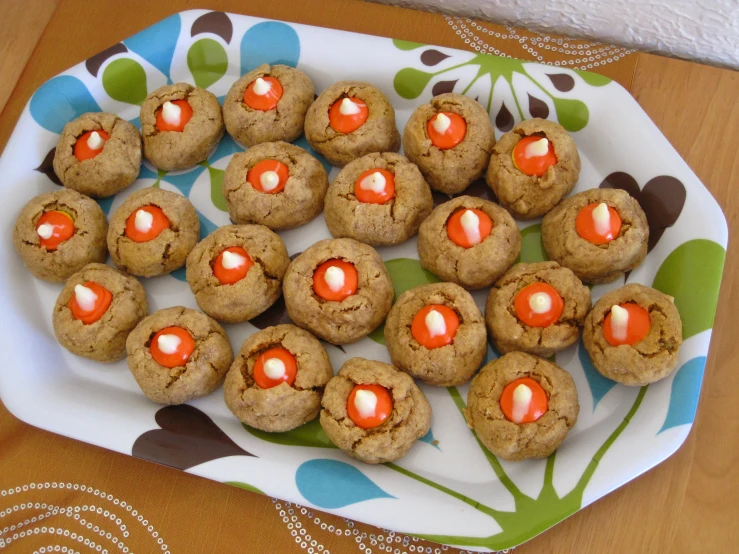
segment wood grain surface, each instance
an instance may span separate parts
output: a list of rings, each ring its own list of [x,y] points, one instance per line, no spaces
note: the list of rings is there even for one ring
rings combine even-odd
[[[734,334],[733,312],[739,313],[739,251],[736,246],[739,241],[739,102],[739,73],[656,56],[640,54],[631,93],[720,203],[729,222],[730,240],[719,304],[696,422],[686,443],[669,460],[516,550],[522,553],[547,552],[736,552],[739,530],[735,520],[739,509],[739,404],[736,400],[739,389],[739,342]],[[121,10],[122,3],[102,0],[91,4],[76,0],[46,0],[2,0],[0,7],[0,147],[4,146],[25,103],[40,84],[57,73],[169,14],[195,6],[329,26],[341,15],[344,29],[443,45],[445,36],[430,36],[423,26],[432,16],[372,4],[371,17],[356,21],[346,17],[347,7],[357,0],[200,1],[170,0],[159,2],[137,2],[135,8]]]

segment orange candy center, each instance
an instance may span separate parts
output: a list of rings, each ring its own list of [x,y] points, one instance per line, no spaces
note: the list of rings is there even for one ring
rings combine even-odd
[[[521,139],[515,146],[512,153],[512,157],[515,167],[527,175],[532,176],[542,176],[550,166],[555,165],[558,160],[551,141],[548,142],[548,149],[545,155],[537,156],[531,156],[528,152],[528,146],[533,143],[539,141],[543,137],[535,136],[528,136]]]
[[[538,382],[525,376],[510,383],[504,388],[500,401],[501,408],[507,420],[517,423],[530,423],[539,419],[548,409],[548,398],[546,393]],[[531,392],[530,399],[527,410],[525,404],[516,407],[514,392],[519,385],[523,385],[529,388]]]
[[[355,195],[360,202],[376,204],[384,204],[395,197],[395,189],[394,174],[384,169],[373,168],[362,173],[357,180],[355,184]],[[378,183],[382,184],[382,180],[375,176],[376,172],[380,174],[384,180],[384,186],[380,187]]]
[[[411,331],[415,340],[426,348],[431,349],[442,347],[453,343],[458,328],[460,324],[458,316],[455,311],[447,306],[443,305],[432,304],[426,306],[417,312],[412,322]],[[435,320],[439,321],[437,316],[428,317],[433,310],[443,318],[444,325],[442,329],[435,324]]]
[[[70,215],[62,211],[52,210],[42,214],[37,223],[37,231],[40,245],[50,251],[54,251],[64,242],[71,238],[75,232],[75,225]]]
[[[598,207],[599,203],[592,203],[582,208],[576,217],[576,228],[578,235],[584,239],[594,244],[599,245],[605,244],[618,237],[622,225],[622,221],[617,211],[608,205],[608,210],[610,218],[609,227],[605,234],[599,234],[593,215],[593,211]]]
[[[231,285],[239,281],[244,278],[254,263],[248,254],[242,247],[235,246],[229,247],[220,252],[215,261],[213,267],[214,276],[224,285]]]
[[[332,301],[341,302],[346,298],[356,293],[358,285],[358,274],[354,265],[348,262],[337,259],[332,259],[323,263],[316,268],[313,277],[313,288],[315,293],[321,298],[327,301]],[[335,267],[343,271],[343,283],[339,287],[340,279],[336,281],[336,276],[342,273],[330,269]]]
[[[461,116],[455,113],[449,112],[440,112],[433,116],[427,123],[427,133],[433,145],[442,150],[451,149],[462,141],[466,135],[467,125],[465,119]],[[449,119],[449,125],[442,133],[436,128],[441,126],[436,123],[437,119],[442,114]]]
[[[265,389],[274,387],[284,382],[291,386],[294,384],[297,372],[297,362],[295,356],[286,349],[281,347],[277,347],[268,350],[259,356],[255,364],[253,372],[253,377],[256,383],[260,388]]]
[[[244,101],[250,108],[261,111],[268,111],[274,109],[283,95],[283,89],[280,82],[274,77],[267,76],[262,78],[264,82],[269,84],[269,88],[264,94],[258,94],[255,91],[256,79],[248,85],[244,93]]]
[[[255,190],[265,193],[272,194],[278,193],[283,191],[289,176],[289,171],[286,165],[276,160],[262,160],[253,166],[247,173],[247,180]]]
[[[347,96],[336,101],[329,110],[329,122],[331,127],[337,132],[347,134],[351,133],[363,125],[368,118],[369,112],[367,105],[363,101],[356,97],[348,98],[356,107],[357,113],[346,114],[341,112],[341,106]]]
[[[537,282],[525,287],[517,294],[514,302],[514,306],[518,319],[527,325],[533,327],[546,327],[557,321],[563,312],[564,304],[563,300],[555,288],[546,283]],[[547,311],[540,311],[548,306]]]
[[[94,149],[89,146],[88,141],[93,132],[97,132],[102,139],[107,142],[109,139],[109,134],[103,130],[87,131],[79,137],[75,143],[73,151],[76,158],[80,161],[88,160],[95,157],[103,151],[105,143],[100,146],[100,148]]]
[[[358,427],[365,429],[373,428],[379,426],[392,414],[393,404],[392,398],[388,390],[380,385],[372,384],[368,385],[356,385],[350,394],[347,401],[347,411],[350,418]],[[371,410],[372,402],[367,402],[367,394],[364,400],[360,399],[359,405],[363,407],[361,411],[357,406],[356,400],[358,391],[366,391],[372,393],[376,402],[374,406],[374,410]]]
[[[185,100],[175,100],[170,102],[180,108],[180,118],[179,123],[174,125],[167,122],[164,118],[162,112],[163,108],[161,106],[156,113],[156,128],[161,132],[173,131],[176,132],[182,132],[193,115],[193,110],[189,103]]]
[[[69,301],[68,306],[71,311],[74,318],[79,320],[86,325],[91,324],[99,320],[107,310],[111,304],[112,300],[112,294],[106,289],[97,283],[89,281],[82,285],[90,290],[96,295],[95,306],[90,310],[85,310],[77,302],[76,294],[73,294]]]
[[[479,209],[473,209],[464,208],[456,211],[449,219],[447,223],[447,234],[450,240],[459,246],[465,248],[470,248],[482,242],[485,238],[489,236],[492,230],[493,224],[489,216]],[[472,212],[477,218],[479,222],[476,229],[474,228],[466,230],[464,224],[468,222],[469,215],[465,215],[466,212]]]
[[[174,326],[165,328],[155,334],[150,344],[150,352],[155,361],[161,365],[168,368],[172,368],[185,365],[195,349],[195,341],[187,330]],[[180,341],[174,340],[172,336],[176,337]],[[159,337],[164,337],[161,342]]]
[[[170,228],[170,224],[169,220],[161,208],[153,205],[149,205],[137,209],[127,218],[126,222],[125,233],[127,237],[136,242],[146,242],[154,239],[164,230]],[[140,228],[136,226],[137,214],[140,210],[152,215],[151,226],[141,224]],[[139,217],[140,221],[145,218]]]
[[[619,306],[628,311],[628,317],[625,338],[616,338],[613,331],[610,311],[606,316],[603,323],[603,329],[604,335],[607,341],[611,346],[628,345],[634,345],[644,339],[651,329],[651,321],[649,313],[647,310],[635,303],[624,303]]]

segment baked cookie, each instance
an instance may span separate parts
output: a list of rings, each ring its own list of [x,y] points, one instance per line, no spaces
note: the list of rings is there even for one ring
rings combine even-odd
[[[127,187],[135,181],[140,171],[142,148],[141,136],[133,125],[112,113],[102,112],[88,112],[65,125],[56,147],[53,163],[54,171],[65,187],[96,198],[108,197]]]
[[[594,284],[611,282],[639,266],[646,256],[649,231],[646,215],[636,200],[621,189],[591,189],[565,199],[544,217],[541,226],[542,241],[549,258],[570,269],[584,282]]]
[[[208,394],[220,385],[233,360],[233,352],[226,332],[215,320],[200,312],[179,306],[158,310],[142,320],[129,335],[126,344],[129,368],[142,391],[153,402],[168,405],[181,404]]]
[[[465,415],[469,427],[475,431],[480,441],[495,455],[505,460],[518,461],[530,458],[546,458],[558,448],[577,421],[579,410],[577,390],[572,375],[555,364],[541,358],[522,352],[512,352],[486,364],[472,381],[469,390]]]
[[[395,461],[406,455],[417,440],[429,432],[432,412],[431,406],[423,393],[410,377],[388,364],[361,358],[352,358],[346,361],[336,376],[331,379],[325,389],[320,418],[321,425],[330,440],[350,456],[366,463],[375,464]]]
[[[508,212],[492,202],[475,197],[461,196],[437,206],[420,226],[417,245],[421,265],[445,281],[453,282],[470,289],[478,289],[490,286],[513,264],[519,254],[521,246],[521,236],[515,222]]]
[[[351,239],[325,239],[314,244],[292,261],[287,270],[283,284],[283,292],[288,315],[297,324],[330,343],[340,345],[352,343],[367,335],[380,325],[390,310],[394,293],[391,280],[380,255],[371,247]]]
[[[581,163],[576,144],[564,128],[557,123],[543,119],[537,118],[523,121],[502,136],[493,149],[485,179],[502,206],[516,218],[525,220],[539,217],[551,210],[566,195],[572,190],[579,178]]]
[[[113,362],[123,358],[126,353],[126,340],[129,334],[148,313],[148,305],[144,288],[136,279],[106,265],[98,263],[91,263],[70,277],[57,299],[52,316],[53,327],[55,335],[60,344],[75,355],[106,363]]]
[[[218,320],[230,323],[246,321],[260,314],[272,305],[282,293],[282,280],[290,261],[285,245],[278,235],[261,225],[230,225],[219,228],[196,245],[187,257],[186,278],[198,305],[205,313]]]
[[[369,154],[347,164],[331,184],[326,195],[326,205],[324,215],[328,229],[335,238],[347,237],[372,245],[392,245],[401,243],[416,234],[421,223],[429,214],[434,206],[430,189],[416,165],[401,155],[389,152]]]
[[[105,239],[108,227],[105,215],[97,202],[75,191],[67,189],[60,189],[53,192],[43,193],[30,200],[23,208],[17,218],[13,236],[13,243],[24,264],[35,277],[52,282],[64,282],[73,274],[89,263],[105,261],[107,251]]]
[[[243,344],[226,377],[224,385],[225,403],[242,423],[267,432],[283,432],[291,430],[315,419],[319,414],[324,387],[334,375],[328,355],[317,339],[309,333],[293,325],[279,325],[274,327],[269,327],[250,336]]]
[[[226,169],[223,182],[223,190],[231,220],[236,223],[258,223],[275,230],[291,229],[309,222],[322,211],[328,183],[328,175],[320,162],[303,149],[285,142],[259,144],[233,156]]]
[[[493,128],[488,114],[481,104],[460,94],[448,93],[436,96],[427,104],[419,106],[412,114],[404,130],[403,137],[403,146],[405,154],[413,163],[417,164],[431,187],[446,194],[457,194],[462,192],[476,179],[480,177],[487,166],[495,141]]]
[[[485,319],[492,342],[499,352],[523,351],[545,358],[572,345],[578,340],[580,331],[591,306],[590,291],[569,269],[562,267],[556,262],[517,263],[499,279],[488,295],[485,313]]]
[[[669,375],[675,368],[678,362],[678,351],[682,343],[682,321],[672,298],[652,288],[633,283],[604,294],[595,304],[585,320],[583,335],[583,343],[596,370],[605,377],[626,385],[641,386],[655,382]]]
[[[326,158],[333,166],[342,167],[353,160],[373,152],[397,152],[400,146],[400,135],[396,127],[395,112],[387,97],[378,89],[366,82],[352,81],[341,81],[330,86],[322,92],[308,110],[305,119],[305,136],[311,147]]]
[[[487,337],[483,316],[469,293],[454,283],[435,283],[415,288],[402,293],[389,313],[384,330],[385,341],[393,364],[399,369],[431,385],[446,386],[460,385],[468,381],[484,360],[487,347]]]
[[[148,95],[141,107],[140,117],[142,128],[144,157],[156,168],[166,171],[175,171],[189,168],[204,160],[217,145],[224,133],[225,129],[220,105],[215,95],[201,87],[194,87],[187,83],[176,83],[161,87]]]
[[[231,86],[223,104],[223,117],[227,131],[236,141],[245,146],[252,146],[259,143],[280,141],[291,142],[302,135],[306,112],[314,99],[315,92],[313,83],[307,75],[301,71],[285,65],[273,65],[264,64],[244,75]]]

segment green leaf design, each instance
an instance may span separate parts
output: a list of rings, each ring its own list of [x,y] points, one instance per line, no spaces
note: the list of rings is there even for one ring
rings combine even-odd
[[[233,486],[247,490],[260,494],[264,495],[265,493],[259,489],[251,485],[242,482],[232,481],[228,481],[230,482],[225,482],[225,484]]]
[[[721,278],[726,252],[724,248],[715,242],[704,239],[695,239],[682,244],[669,254],[656,273],[652,286],[656,289],[674,298],[683,323],[683,338],[686,339],[712,327],[716,309]]]
[[[393,43],[398,49],[406,51],[414,50],[414,49],[425,46],[424,44],[416,42],[397,39],[393,39]]]
[[[291,446],[313,447],[322,448],[336,448],[336,446],[330,441],[321,427],[318,418],[306,424],[291,431],[280,433],[269,433],[252,428],[246,425],[242,424],[247,431],[254,436],[262,440],[276,444]]]
[[[541,235],[541,225],[538,223],[525,228],[521,231],[522,243],[521,251],[516,263],[532,263],[544,261],[548,261],[549,259],[544,248]]]
[[[213,204],[221,211],[228,212],[228,209],[225,197],[223,193],[223,182],[225,171],[207,165],[208,168],[211,186],[211,199]]]
[[[421,95],[421,94],[433,76],[434,75],[414,68],[403,68],[395,75],[394,82],[394,88],[398,95],[406,99],[414,99]]]
[[[103,86],[107,94],[113,99],[122,102],[138,105],[142,104],[147,95],[147,84],[145,71],[141,65],[134,60],[127,58],[121,58],[113,61],[107,66],[103,74],[102,79]]]
[[[226,51],[220,43],[213,39],[207,39],[198,40],[190,48],[187,55],[187,60],[188,66],[192,74],[196,85],[203,88],[207,88],[221,78],[226,72],[228,65],[228,59]]]
[[[587,125],[589,118],[589,111],[585,103],[579,100],[571,99],[567,99],[552,97],[557,114],[558,122],[570,132],[575,132],[581,130]]]
[[[608,85],[611,81],[611,79],[601,74],[575,69],[574,70],[578,75],[581,78],[589,85],[598,87]]]

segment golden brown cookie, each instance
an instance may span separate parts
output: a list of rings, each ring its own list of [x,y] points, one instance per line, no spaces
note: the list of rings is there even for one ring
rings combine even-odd
[[[188,199],[179,194],[153,187],[133,192],[111,216],[107,237],[108,249],[115,264],[120,268],[134,275],[145,277],[150,277],[169,273],[185,265],[187,257],[199,239],[199,220],[195,209]],[[150,206],[162,211],[169,225],[153,238],[139,242],[131,238],[132,230],[139,227],[144,229],[149,222],[139,215],[139,211],[146,211]],[[143,221],[143,228],[136,220]],[[151,234],[156,228],[156,224],[152,229]]]
[[[179,306],[156,311],[141,321],[129,335],[126,344],[129,368],[142,391],[153,402],[168,405],[181,404],[209,394],[220,385],[233,360],[233,352],[226,332],[215,320],[200,312]],[[184,333],[185,340],[173,344],[180,349],[189,342],[191,348],[186,350],[176,363],[160,364],[152,352],[167,352],[173,345],[171,338],[175,332]],[[176,354],[170,354],[165,360],[180,353],[179,349]]]
[[[231,219],[236,223],[258,223],[275,230],[290,229],[304,224],[312,220],[322,211],[328,183],[328,175],[320,162],[303,149],[285,142],[259,144],[233,156],[226,169],[223,182],[223,190]],[[260,164],[268,162],[266,166]]]
[[[301,71],[285,65],[273,65],[263,64],[244,75],[231,86],[223,103],[223,117],[227,131],[236,141],[245,146],[252,146],[259,143],[280,141],[291,142],[302,135],[306,112],[314,99],[315,92],[313,83],[307,75]],[[253,108],[246,103],[245,96],[248,87],[252,85],[250,92],[254,90],[254,82],[258,79],[262,79],[254,94],[258,92],[264,97],[273,97],[278,86],[264,78],[271,78],[278,81],[282,93],[277,102],[275,107],[268,109]],[[266,93],[260,87],[267,89]]]
[[[418,237],[418,251],[421,265],[445,281],[453,282],[470,289],[477,289],[489,286],[505,272],[514,262],[519,254],[521,246],[521,237],[518,228],[509,213],[492,202],[475,197],[461,196],[444,203],[435,208],[427,219],[421,224]],[[450,222],[455,215],[463,222],[468,210],[479,210],[488,218],[492,225],[488,235],[484,236],[481,227],[483,216],[474,211],[478,224],[474,226],[479,230],[478,243],[473,245],[469,242],[463,246],[455,242],[450,235]]]
[[[563,266],[569,268],[585,283],[600,284],[610,282],[622,277],[623,273],[635,269],[646,258],[649,232],[646,215],[636,200],[623,190],[617,189],[591,189],[575,195],[562,201],[544,217],[541,225],[542,241],[548,256]],[[577,231],[576,221],[580,211],[588,205],[604,203],[619,215],[621,222],[620,230],[613,240],[604,244],[595,244],[584,238]]]
[[[574,381],[569,373],[553,363],[524,352],[512,352],[486,364],[473,380],[470,386],[465,414],[469,428],[474,430],[482,443],[495,455],[506,460],[518,461],[530,458],[546,458],[558,448],[576,422],[579,411],[578,396]],[[501,406],[501,398],[507,385],[526,378],[533,380],[544,391],[547,401],[547,410],[534,421],[517,423],[508,419]]]
[[[326,195],[325,220],[330,232],[337,238],[350,238],[372,245],[387,246],[401,243],[416,234],[421,223],[432,210],[433,200],[429,186],[416,166],[403,156],[395,153],[372,153],[353,161],[345,166],[330,186]]]
[[[287,270],[283,284],[283,293],[288,314],[295,323],[330,343],[339,345],[353,343],[370,333],[383,322],[391,306],[394,292],[391,280],[380,255],[371,247],[351,239],[325,239],[314,244],[292,261]],[[354,291],[342,300],[326,300],[317,294],[314,285],[314,275],[319,267],[329,261],[332,266],[336,261],[343,262],[350,266],[342,270],[339,278],[344,280],[345,288],[352,282],[352,270],[356,272]],[[315,277],[324,290],[328,287],[326,275]]]
[[[319,414],[324,387],[334,375],[328,355],[317,339],[309,333],[293,325],[279,325],[274,327],[269,327],[250,336],[243,344],[226,377],[224,388],[226,405],[242,423],[267,432],[283,432],[291,430],[315,419]],[[294,363],[294,372],[290,363]]]
[[[74,354],[97,361],[108,363],[122,359],[126,353],[126,339],[135,326],[148,314],[148,305],[144,288],[136,279],[106,265],[92,262],[70,277],[57,299],[52,317],[55,336],[61,345]],[[103,288],[110,294],[109,306],[101,314],[100,311],[107,301],[104,293],[94,300],[96,309],[79,312],[84,306],[86,290],[96,291],[88,286],[91,282]],[[71,309],[70,302],[74,302],[75,312]],[[82,301],[77,302],[78,293]],[[75,289],[79,286],[88,289]],[[82,315],[81,319],[74,314]]]
[[[38,278],[53,282],[63,282],[90,262],[105,262],[107,250],[106,243],[107,223],[105,215],[97,202],[73,190],[60,189],[53,192],[43,193],[30,200],[23,208],[17,218],[13,236],[13,243],[25,266]],[[74,233],[70,238],[57,245],[40,246],[48,240],[41,237],[52,237],[60,232],[53,220],[46,222],[46,213],[57,211],[69,215],[73,221]]]
[[[579,178],[581,163],[576,144],[567,131],[557,123],[543,119],[536,118],[521,122],[510,131],[502,136],[493,149],[486,176],[486,180],[502,206],[516,218],[525,220],[540,217],[557,205],[563,197],[571,191]],[[525,137],[544,137],[551,143],[557,162],[548,167],[541,176],[526,174],[514,164],[512,156],[514,148]]]
[[[384,331],[385,341],[393,364],[399,369],[429,384],[441,386],[456,386],[468,381],[483,361],[487,347],[487,337],[483,316],[469,293],[454,283],[437,283],[422,286],[409,290],[400,295],[388,316]],[[426,314],[428,310],[443,315],[445,322],[444,330],[451,338],[451,342],[443,346],[431,343],[432,347],[427,347],[424,343],[434,324],[432,318],[437,316]],[[449,321],[443,312],[443,307],[451,309],[459,327],[453,332]]]
[[[400,135],[396,127],[395,112],[387,97],[378,89],[366,82],[354,81],[340,81],[326,88],[309,108],[305,120],[305,136],[311,147],[326,158],[333,166],[342,167],[353,160],[373,152],[397,152],[400,146]],[[335,103],[342,102],[345,98],[356,99],[365,103],[368,111],[368,117],[361,126],[349,133],[340,132],[334,129],[329,118],[329,112]]]
[[[142,104],[140,116],[143,139],[143,153],[147,160],[157,168],[166,171],[187,169],[204,160],[217,145],[225,131],[221,108],[215,95],[201,87],[194,87],[187,83],[177,83],[161,87],[150,94]],[[173,130],[159,130],[157,120],[166,103],[172,103],[183,99],[191,107],[192,115],[181,131]]]
[[[198,305],[205,313],[218,320],[230,323],[246,321],[258,315],[271,306],[282,293],[282,280],[290,261],[285,245],[278,235],[261,225],[230,225],[219,228],[196,245],[188,256],[186,277]]]
[[[102,112],[89,112],[66,124],[60,136],[55,152],[53,163],[54,171],[64,186],[95,198],[108,197],[127,187],[135,181],[140,171],[142,148],[141,136],[133,125],[112,113]],[[75,155],[75,147],[78,140],[82,141],[79,148],[90,151],[87,155],[95,156],[81,160]],[[94,132],[95,136],[89,135],[88,132]]]
[[[585,321],[583,336],[583,343],[590,356],[595,369],[605,377],[626,385],[641,386],[655,382],[669,375],[677,366],[679,349],[682,343],[682,324],[680,316],[672,298],[656,290],[636,283],[632,283],[605,294],[596,302]],[[642,308],[649,322],[648,330],[641,340],[633,344],[619,343],[615,346],[608,341],[604,332],[604,325],[607,317],[612,318],[611,314],[614,304],[622,308],[626,304],[634,304]]]
[[[404,130],[403,137],[403,147],[406,156],[418,166],[432,188],[447,194],[457,194],[462,192],[476,179],[480,177],[487,166],[495,141],[493,128],[488,113],[481,104],[460,94],[446,93],[434,97],[429,103],[419,106],[412,114]],[[450,148],[442,149],[433,144],[427,128],[429,121],[441,112],[456,114],[462,117],[466,124],[466,132],[462,141]]]
[[[499,279],[488,295],[485,313],[485,319],[492,342],[499,352],[523,351],[545,358],[572,345],[577,341],[586,316],[591,306],[590,290],[567,268],[561,267],[557,262],[517,263]]]
[[[329,381],[323,396],[320,423],[330,440],[350,456],[366,463],[375,464],[395,461],[406,455],[417,440],[429,432],[432,412],[431,406],[423,393],[410,377],[388,364],[361,358],[352,358],[346,361],[336,376]],[[380,425],[366,429],[359,426],[351,419],[348,407],[350,396],[357,385],[378,385],[387,391],[392,401],[392,410]]]

